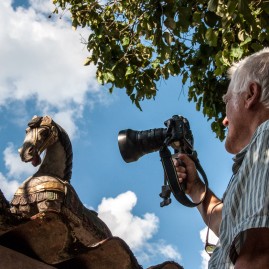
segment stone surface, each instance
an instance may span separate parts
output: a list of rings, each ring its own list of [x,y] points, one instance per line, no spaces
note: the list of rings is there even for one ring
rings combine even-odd
[[[4,247],[0,245],[0,258],[1,256],[0,263],[0,268],[7,269],[57,269],[54,267],[46,264],[31,258],[8,248]]]

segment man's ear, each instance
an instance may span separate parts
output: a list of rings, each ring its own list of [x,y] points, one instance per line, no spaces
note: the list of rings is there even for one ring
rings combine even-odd
[[[251,82],[249,85],[248,90],[246,94],[245,104],[246,108],[251,108],[257,104],[258,103],[259,103],[261,95],[261,87],[258,83],[254,82]]]

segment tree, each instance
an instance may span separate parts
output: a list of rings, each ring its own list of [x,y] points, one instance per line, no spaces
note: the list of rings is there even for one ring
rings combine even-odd
[[[85,62],[85,66],[94,63],[97,67],[96,77],[101,84],[109,84],[111,94],[114,87],[126,89],[127,94],[135,105],[141,109],[139,102],[145,98],[151,99],[155,97],[158,89],[156,82],[162,79],[166,80],[171,76],[179,76],[183,85],[189,85],[188,92],[188,100],[196,102],[196,109],[204,114],[212,123],[212,129],[220,139],[224,139],[224,130],[221,123],[225,112],[225,107],[222,101],[222,96],[226,92],[228,83],[226,72],[231,63],[268,45],[269,41],[269,1],[225,0],[112,0],[105,1],[90,0],[53,0],[55,7],[54,13],[58,13],[60,9],[71,11],[72,27],[89,27],[91,32],[86,43],[90,55]]]

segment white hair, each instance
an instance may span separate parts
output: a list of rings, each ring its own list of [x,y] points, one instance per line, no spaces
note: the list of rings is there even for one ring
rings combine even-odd
[[[261,86],[262,93],[260,100],[265,106],[269,108],[269,48],[265,48],[253,54],[232,65],[228,70],[228,74],[231,80],[229,87],[229,91],[234,94],[238,94],[243,92],[247,90],[250,83],[255,82]]]

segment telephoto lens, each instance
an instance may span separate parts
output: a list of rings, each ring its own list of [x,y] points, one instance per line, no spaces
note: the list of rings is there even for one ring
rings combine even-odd
[[[118,139],[118,143],[121,155],[126,163],[137,161],[141,157],[146,154],[159,150],[163,144],[166,137],[167,129],[165,128],[157,128],[153,129],[141,131],[137,131],[129,129],[123,130],[119,132]]]

